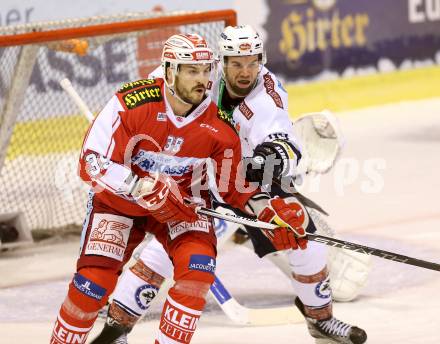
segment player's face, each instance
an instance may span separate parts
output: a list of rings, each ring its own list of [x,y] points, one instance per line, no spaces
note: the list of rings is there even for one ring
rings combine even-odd
[[[203,99],[208,85],[210,74],[211,68],[211,64],[181,64],[180,67],[179,72],[176,76],[175,85],[175,89],[181,99],[190,104],[197,105],[201,103]]]
[[[251,91],[254,86],[260,67],[258,55],[254,55],[252,56],[230,56],[226,59],[224,68],[224,72],[226,80],[234,93],[239,96],[247,96]]]

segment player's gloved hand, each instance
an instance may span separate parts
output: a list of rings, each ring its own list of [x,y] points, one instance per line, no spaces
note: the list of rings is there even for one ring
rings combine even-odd
[[[269,183],[272,179],[280,179],[284,176],[293,175],[294,169],[300,157],[297,154],[293,149],[291,144],[286,141],[278,140],[269,142],[264,142],[260,144],[255,148],[253,157],[250,160],[251,163],[247,164],[246,175],[246,179],[251,182],[256,182],[261,183],[265,177]]]
[[[282,164],[283,163],[278,153],[271,142],[265,142],[260,144],[255,148],[253,158],[247,158],[249,163],[247,164],[246,175],[246,179],[251,182],[255,182],[260,183],[263,181],[265,170],[269,181],[280,176],[283,167]],[[271,176],[269,175],[269,171],[273,171]],[[269,156],[273,159],[268,159]]]
[[[298,202],[287,203],[281,198],[276,197],[269,200],[267,206],[260,211],[258,219],[262,221],[274,223],[281,227],[271,231],[267,229],[263,232],[272,243],[277,250],[296,249],[305,249],[307,246],[307,241],[304,227],[306,216],[308,216],[302,206]]]
[[[161,223],[177,221],[194,222],[198,217],[193,207],[184,203],[184,199],[189,198],[185,191],[181,189],[173,178],[165,174],[156,173],[142,178],[138,181],[131,194],[138,204],[144,208]]]

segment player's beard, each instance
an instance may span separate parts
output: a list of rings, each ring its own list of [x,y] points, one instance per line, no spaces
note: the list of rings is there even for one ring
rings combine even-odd
[[[254,80],[250,80],[249,86],[245,87],[241,87],[237,85],[237,82],[232,82],[227,73],[225,74],[226,80],[226,84],[228,91],[231,91],[233,96],[234,95],[240,97],[245,97],[251,92],[255,85],[256,79]]]
[[[206,90],[205,86],[203,84],[199,84],[190,88],[188,88],[181,84],[179,79],[180,78],[176,77],[175,86],[175,90],[179,98],[185,102],[189,104],[195,105],[199,105],[203,100],[205,96]],[[195,91],[200,88],[200,92]]]

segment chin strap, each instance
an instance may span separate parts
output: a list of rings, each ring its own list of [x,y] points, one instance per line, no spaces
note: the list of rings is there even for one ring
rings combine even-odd
[[[175,78],[173,74],[173,82],[170,86],[168,83],[165,78],[165,83],[172,96],[176,98],[177,100],[186,105],[188,105],[192,106],[193,105],[185,101],[179,96],[177,92],[174,88],[174,80]]]
[[[179,100],[181,102],[186,105],[190,105],[192,106],[193,105],[183,100],[178,94],[174,87],[175,85],[175,80],[178,70],[177,71],[177,66],[174,64],[169,64],[171,65],[167,68],[171,68],[172,80],[172,81],[170,84],[167,80],[166,72],[165,70],[164,81],[166,86],[170,92],[172,96]]]

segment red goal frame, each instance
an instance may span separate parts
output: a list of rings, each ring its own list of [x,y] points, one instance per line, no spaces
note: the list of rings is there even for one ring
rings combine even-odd
[[[46,31],[40,31],[28,33],[11,35],[0,35],[0,47],[14,46],[64,40],[92,36],[97,36],[138,31],[156,28],[160,25],[163,26],[170,26],[202,23],[216,21],[225,21],[226,26],[237,26],[237,14],[233,9],[222,10],[179,14],[167,16],[150,18],[139,20],[132,20],[124,22],[105,24],[101,24],[84,27],[61,29]]]

